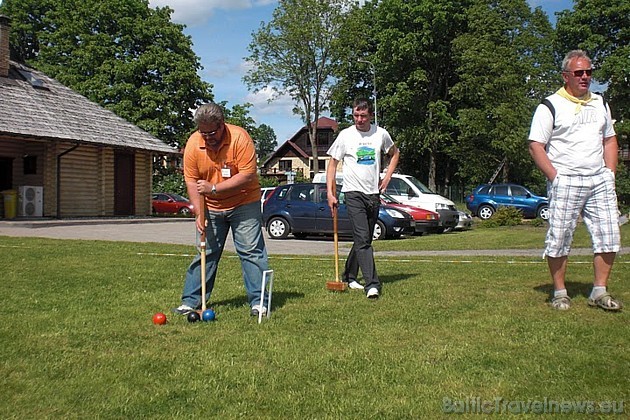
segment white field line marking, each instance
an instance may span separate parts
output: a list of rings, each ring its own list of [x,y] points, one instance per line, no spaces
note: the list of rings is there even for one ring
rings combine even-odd
[[[438,257],[435,259],[408,259],[380,258],[376,257],[376,262],[383,262],[410,263],[436,263],[459,264],[521,264],[525,265],[530,264],[547,264],[546,260],[526,261],[521,261],[509,260],[505,261],[495,260],[443,260]],[[269,259],[286,260],[308,260],[327,261],[331,258],[313,257],[308,256],[300,257],[286,257],[270,256]],[[182,254],[160,253],[142,253],[140,252],[136,255],[155,256],[182,257],[192,258],[197,254]],[[570,261],[569,264],[592,264],[592,261]],[[630,264],[630,261],[622,261],[616,260],[614,265],[621,264]],[[227,255],[226,258],[239,258],[235,255]],[[342,257],[339,261],[345,261]]]

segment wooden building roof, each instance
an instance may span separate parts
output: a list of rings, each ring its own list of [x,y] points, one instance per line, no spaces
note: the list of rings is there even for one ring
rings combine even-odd
[[[180,153],[176,149],[106,109],[42,73],[23,64],[10,60],[8,77],[0,77],[0,135],[30,138],[38,138],[51,141],[64,140],[80,143],[151,151],[165,154]]]

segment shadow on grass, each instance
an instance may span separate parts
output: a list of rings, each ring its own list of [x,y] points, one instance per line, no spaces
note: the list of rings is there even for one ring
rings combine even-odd
[[[381,283],[385,284],[388,283],[394,283],[400,281],[404,281],[414,277],[413,275],[401,274],[397,274],[395,275],[379,275],[379,280],[380,278]]]
[[[565,282],[565,286],[568,294],[570,298],[574,298],[580,296],[587,298],[589,297],[593,286],[592,283],[572,282]],[[553,285],[550,281],[550,283],[541,285],[534,287],[536,291],[547,294],[548,298],[548,301],[550,301],[554,291]]]
[[[272,306],[274,311],[284,306],[288,300],[295,299],[304,299],[304,293],[286,292],[272,292]],[[231,309],[237,308],[241,308],[243,305],[247,304],[247,300],[245,296],[224,300],[212,302],[211,306],[216,307],[225,307]],[[265,302],[267,302],[267,296],[265,296]]]

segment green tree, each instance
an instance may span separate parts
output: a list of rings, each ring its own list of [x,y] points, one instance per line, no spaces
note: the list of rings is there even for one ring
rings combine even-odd
[[[174,146],[181,146],[193,126],[189,111],[204,102],[212,99],[211,85],[201,80],[197,72],[201,67],[198,57],[193,53],[191,39],[183,34],[183,26],[170,22],[171,8],[150,8],[147,0],[4,0],[1,12],[12,18],[11,42],[15,58],[24,61],[166,142]]]
[[[277,146],[277,138],[275,133],[273,129],[269,126],[265,124],[261,124],[254,132],[254,141],[256,145],[256,149],[259,160],[261,163],[274,151]]]
[[[259,162],[262,162],[265,157],[273,151],[277,145],[275,132],[270,126],[263,124],[257,126],[255,121],[249,114],[249,109],[253,106],[250,102],[243,105],[235,105],[231,109],[227,108],[227,102],[221,102],[220,104],[224,110],[226,122],[242,127],[248,132],[254,141]]]
[[[550,89],[557,89],[553,47],[553,29],[548,19],[540,9],[532,11],[525,0],[502,0],[498,1],[474,1],[466,11],[466,31],[454,40],[452,50],[459,81],[451,88],[452,99],[457,109],[458,130],[457,141],[451,145],[449,152],[457,162],[459,176],[473,185],[485,182],[500,168],[498,180],[524,183],[530,179],[535,169],[527,148],[527,137],[534,109],[544,96],[550,93]]]
[[[448,176],[449,159],[445,152],[454,139],[456,123],[449,97],[449,90],[457,80],[451,56],[451,44],[455,37],[465,29],[464,11],[468,2],[440,0],[433,1],[425,0],[410,2],[402,0],[369,1],[362,9],[355,10],[350,24],[362,28],[364,35],[360,38],[343,38],[355,51],[355,58],[349,61],[356,63],[358,58],[365,59],[374,65],[375,75],[369,75],[371,68],[353,64],[364,72],[357,78],[356,70],[347,67],[344,77],[351,80],[339,83],[339,88],[352,94],[359,90],[366,92],[374,89],[372,76],[376,79],[379,109],[379,124],[385,126],[392,135],[401,151],[401,169],[428,181],[429,188],[435,189],[438,177],[444,181]],[[336,114],[343,111],[340,107],[334,107]],[[341,99],[342,92],[334,96]],[[441,174],[438,163],[442,163]]]
[[[630,3],[626,0],[575,0],[573,11],[565,11],[560,14],[557,21],[557,30],[561,55],[572,49],[578,48],[586,50],[592,59],[594,70],[594,79],[605,87],[605,96],[611,107],[613,114],[617,121],[616,128],[620,142],[628,145],[630,131]]]
[[[272,89],[276,95],[288,94],[295,103],[294,113],[301,116],[309,130],[309,139],[312,149],[314,171],[318,170],[318,153],[316,141],[316,122],[328,106],[335,68],[345,59],[345,54],[338,41],[337,36],[343,28],[344,18],[352,3],[350,0],[280,0],[270,23],[262,23],[259,29],[252,34],[252,40],[248,48],[250,55],[247,60],[252,64],[252,68],[243,79],[250,89],[257,91],[268,88]]]

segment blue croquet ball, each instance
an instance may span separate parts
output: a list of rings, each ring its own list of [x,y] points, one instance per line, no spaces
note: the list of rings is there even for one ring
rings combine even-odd
[[[187,314],[187,318],[188,322],[193,323],[194,323],[200,320],[200,317],[199,315],[196,311],[192,311]]]
[[[211,309],[206,309],[202,314],[202,320],[205,321],[214,321],[215,319],[215,312]]]

